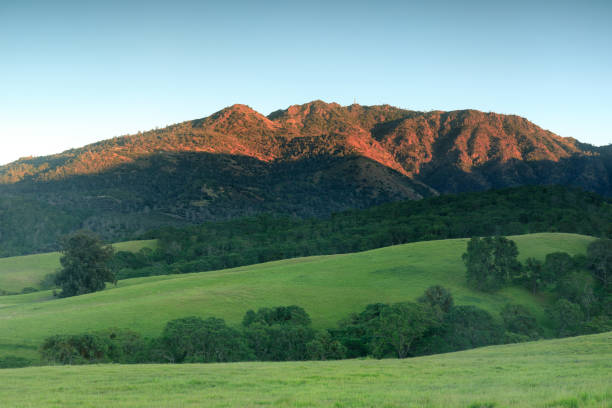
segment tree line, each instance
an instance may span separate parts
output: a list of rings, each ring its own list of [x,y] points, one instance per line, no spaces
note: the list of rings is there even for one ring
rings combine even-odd
[[[558,186],[542,187],[531,186],[483,192],[441,196],[422,200],[391,203],[366,209],[341,212],[323,219],[304,219],[268,214],[221,222],[209,222],[197,226],[181,228],[168,227],[150,231],[139,237],[145,239],[159,239],[159,246],[156,250],[144,249],[137,253],[117,252],[113,263],[118,279],[177,273],[197,272],[215,270],[296,257],[356,252],[393,245],[419,241],[478,236],[508,235],[541,232],[565,232],[612,238],[612,203],[594,194]]]
[[[223,319],[211,317],[205,319],[193,316],[168,321],[159,338],[145,338],[133,331],[116,329],[73,335],[57,335],[46,338],[40,349],[43,362],[55,364],[80,364],[109,362],[122,363],[207,363],[211,362],[327,360],[370,356],[376,358],[403,358],[531,339],[539,336],[536,320],[527,309],[519,305],[507,305],[502,314],[502,322],[498,322],[486,311],[473,306],[455,306],[451,292],[440,286],[434,286],[429,288],[417,302],[383,303],[372,304],[340,321],[336,328],[328,330],[314,330],[307,312],[299,306],[283,306],[246,311],[240,327],[229,326]]]

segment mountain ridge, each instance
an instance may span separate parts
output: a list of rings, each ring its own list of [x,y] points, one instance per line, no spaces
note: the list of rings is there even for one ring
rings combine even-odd
[[[303,105],[293,105],[265,116],[245,105],[233,105],[206,117],[136,134],[113,138],[50,156],[22,159],[0,168],[0,254],[18,254],[57,249],[57,237],[80,228],[90,229],[110,240],[128,239],[163,225],[181,226],[267,213],[304,218],[323,217],[348,209],[361,209],[392,201],[415,200],[436,195],[531,185],[565,185],[612,197],[612,146],[596,147],[558,136],[518,116],[482,112],[474,110],[417,112],[386,105],[360,106],[314,101]]]
[[[49,156],[22,159],[0,167],[0,182],[4,184],[14,183],[29,178],[36,180],[52,180],[71,175],[89,174],[104,170],[119,164],[129,163],[141,155],[163,152],[201,152],[244,155],[268,162],[279,160],[295,160],[309,155],[325,153],[335,155],[357,154],[371,159],[410,177],[418,175],[427,164],[436,161],[466,171],[492,161],[504,163],[511,160],[530,161],[547,160],[555,162],[573,156],[596,156],[599,149],[595,147],[585,149],[576,139],[560,137],[518,116],[469,110],[420,112],[401,109],[386,105],[364,106],[354,104],[347,106],[319,101],[314,101],[301,105],[293,105],[265,116],[246,105],[236,104],[218,111],[207,117],[183,122],[160,129],[109,139]]]

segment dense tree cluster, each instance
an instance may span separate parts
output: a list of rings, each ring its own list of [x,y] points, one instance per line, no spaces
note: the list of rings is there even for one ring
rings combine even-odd
[[[478,236],[505,235],[552,231],[581,233],[594,236],[612,237],[612,204],[594,194],[558,187],[522,187],[503,190],[442,196],[423,200],[393,203],[367,209],[342,212],[325,219],[303,219],[266,215],[184,228],[165,228],[145,233],[142,238],[159,238],[159,248],[153,251],[145,249],[139,253],[118,253],[115,260],[119,278],[214,270],[295,257],[353,252],[417,241]],[[498,265],[506,272],[506,281],[513,265]],[[490,256],[507,259],[507,255],[495,253]]]
[[[524,286],[535,295],[544,291],[554,296],[555,302],[549,312],[557,336],[562,337],[584,333],[605,331],[612,327],[612,286],[609,278],[612,272],[612,239],[598,239],[589,244],[586,255],[571,256],[563,252],[548,253],[543,262],[534,258],[528,258],[523,266],[517,260],[518,252],[513,242],[503,237],[487,238],[472,238],[468,243],[463,259],[467,267],[466,278],[468,285],[475,289],[485,291],[494,291],[512,283]],[[522,313],[519,309],[505,310],[504,319],[517,318]],[[523,330],[523,334],[533,337],[536,329]],[[519,326],[526,327],[534,325],[523,319]],[[511,327],[519,327],[512,323]]]

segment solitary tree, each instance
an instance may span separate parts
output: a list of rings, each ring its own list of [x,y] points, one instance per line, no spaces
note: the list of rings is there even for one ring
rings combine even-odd
[[[109,245],[104,245],[98,237],[90,232],[80,231],[63,239],[62,246],[62,256],[60,260],[62,268],[57,275],[55,283],[62,288],[61,297],[66,297],[89,293],[105,289],[105,282],[115,282],[115,277],[108,264],[114,253],[113,248]]]

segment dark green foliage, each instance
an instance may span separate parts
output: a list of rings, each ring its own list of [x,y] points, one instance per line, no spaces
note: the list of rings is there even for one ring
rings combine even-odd
[[[582,330],[582,334],[592,334],[605,332],[612,331],[612,318],[607,315],[600,315],[596,316],[583,324]]]
[[[271,326],[276,324],[283,325],[299,325],[306,326],[310,325],[311,321],[309,316],[303,308],[295,305],[289,306],[282,306],[271,308],[261,308],[256,312],[250,310],[246,312],[242,322],[243,326],[247,327],[255,323]]]
[[[166,352],[165,357],[167,361],[176,363],[187,362],[225,362],[246,360],[250,359],[250,354],[242,337],[238,331],[227,326],[223,319],[211,318],[204,320],[198,317],[188,317],[168,322],[163,332],[160,340]]]
[[[49,273],[44,276],[39,285],[40,285],[41,290],[46,290],[50,289],[55,288],[57,287],[56,282],[57,277],[57,273]]]
[[[306,344],[308,359],[313,360],[336,360],[345,358],[346,354],[346,348],[337,340],[333,339],[333,338],[328,331],[318,331],[313,340]]]
[[[368,305],[361,313],[354,313],[339,323],[339,327],[331,332],[334,338],[336,338],[347,348],[347,357],[352,358],[365,356],[371,353],[371,347],[373,340],[373,322],[381,318],[382,311],[387,305],[380,303]]]
[[[502,343],[504,338],[504,330],[492,317],[489,313],[473,306],[456,306],[446,315],[443,324],[444,330],[443,337],[450,351],[455,351],[468,349]]]
[[[307,358],[308,353],[307,346],[315,337],[315,331],[310,327],[311,319],[305,310],[298,306],[282,306],[271,308],[261,308],[256,312],[251,310],[247,311],[243,319],[244,335],[257,360],[268,361],[280,361],[303,360]]]
[[[542,262],[534,258],[528,258],[524,266],[514,280],[529,290],[535,295],[549,282],[547,271]]]
[[[400,358],[405,358],[414,354],[411,348],[414,341],[421,337],[429,330],[439,325],[440,323],[434,313],[429,309],[419,304],[410,302],[405,302],[388,305],[380,310],[380,318],[367,323],[372,333],[372,341],[370,347],[373,356],[377,358],[392,356]]]
[[[594,280],[586,271],[576,271],[571,273],[559,282],[557,282],[557,288],[556,292],[560,299],[565,299],[580,306],[583,313],[588,320],[591,316],[591,312],[595,311],[601,299],[598,299],[597,293],[594,288]]]
[[[499,289],[509,283],[520,273],[521,267],[517,259],[518,254],[518,250],[514,242],[504,237],[488,237],[482,238],[474,237],[468,243],[466,252],[462,256],[467,268],[466,277],[469,286],[479,290],[491,292]]]
[[[65,209],[41,202],[34,196],[30,198],[23,198],[8,194],[1,194],[0,199],[0,257],[20,255],[29,253],[53,251],[59,249],[57,244],[61,237],[79,228],[81,224],[81,220],[87,216],[87,212],[79,208]]]
[[[452,295],[448,290],[443,287],[439,285],[435,285],[430,287],[425,291],[424,295],[419,298],[418,301],[428,305],[434,309],[438,310],[442,313],[448,313],[454,305],[454,301]]]
[[[62,256],[60,260],[62,268],[56,276],[55,283],[62,288],[61,297],[68,297],[103,290],[106,282],[115,282],[115,277],[108,265],[113,256],[113,248],[109,245],[104,245],[98,237],[83,230],[68,237],[63,240]]]
[[[552,320],[556,330],[556,335],[559,337],[565,337],[577,335],[581,333],[581,328],[584,321],[584,315],[579,305],[571,302],[565,299],[559,299],[549,311]]]
[[[83,334],[79,335],[58,335],[46,338],[41,348],[42,359],[50,363],[63,364],[78,364],[107,362],[110,348],[110,340],[94,334]]]
[[[545,260],[543,273],[548,282],[558,282],[562,280],[578,267],[577,262],[568,254],[564,252],[554,252],[556,253],[547,254]]]
[[[150,361],[148,351],[149,345],[147,340],[143,339],[139,333],[124,329],[111,328],[104,331],[94,333],[100,337],[109,341],[110,345],[108,352],[108,361],[115,363],[120,363],[124,364],[131,363],[141,363]]]
[[[539,337],[539,332],[538,325],[535,319],[528,309],[521,305],[515,304],[508,304],[501,310],[501,315],[506,331],[516,334],[519,334],[531,339],[535,339]]]
[[[612,239],[601,239],[591,243],[587,249],[587,263],[592,275],[598,282],[604,290],[609,291],[611,286],[612,278]]]
[[[41,347],[42,359],[48,363],[61,364],[80,364],[113,362],[118,363],[133,363],[144,362],[148,360],[146,353],[147,347],[145,342],[139,334],[128,330],[116,329],[109,329],[105,331],[73,335],[58,335],[47,338]]]
[[[404,358],[415,354],[412,346],[414,342],[430,330],[440,324],[438,317],[432,309],[424,305],[410,302],[403,302],[390,305],[384,304],[376,304],[368,305],[365,310],[358,314],[354,314],[340,324],[339,328],[333,332],[334,337],[338,339],[347,349],[348,358],[367,355],[371,355],[377,358],[390,357]]]
[[[476,236],[504,235],[539,232],[569,232],[612,237],[612,225],[606,221],[612,218],[612,206],[609,201],[592,194],[559,187],[523,187],[503,190],[442,196],[428,199],[387,204],[365,210],[344,211],[322,219],[301,219],[284,216],[279,212],[222,222],[208,222],[200,226],[181,228],[164,228],[146,233],[141,238],[156,238],[160,240],[160,249],[144,254],[128,255],[117,261],[119,278],[214,270],[295,257],[352,252],[417,241]]]
[[[258,323],[254,323],[243,329],[244,336],[249,347],[253,352],[256,359],[260,361],[287,361],[306,360],[308,357],[308,352],[307,345],[315,338],[315,330],[307,326],[299,325],[285,325],[277,324],[269,325]]]
[[[10,355],[7,355],[0,357],[0,369],[13,368],[18,368],[27,367],[32,365],[32,361],[24,358]]]

